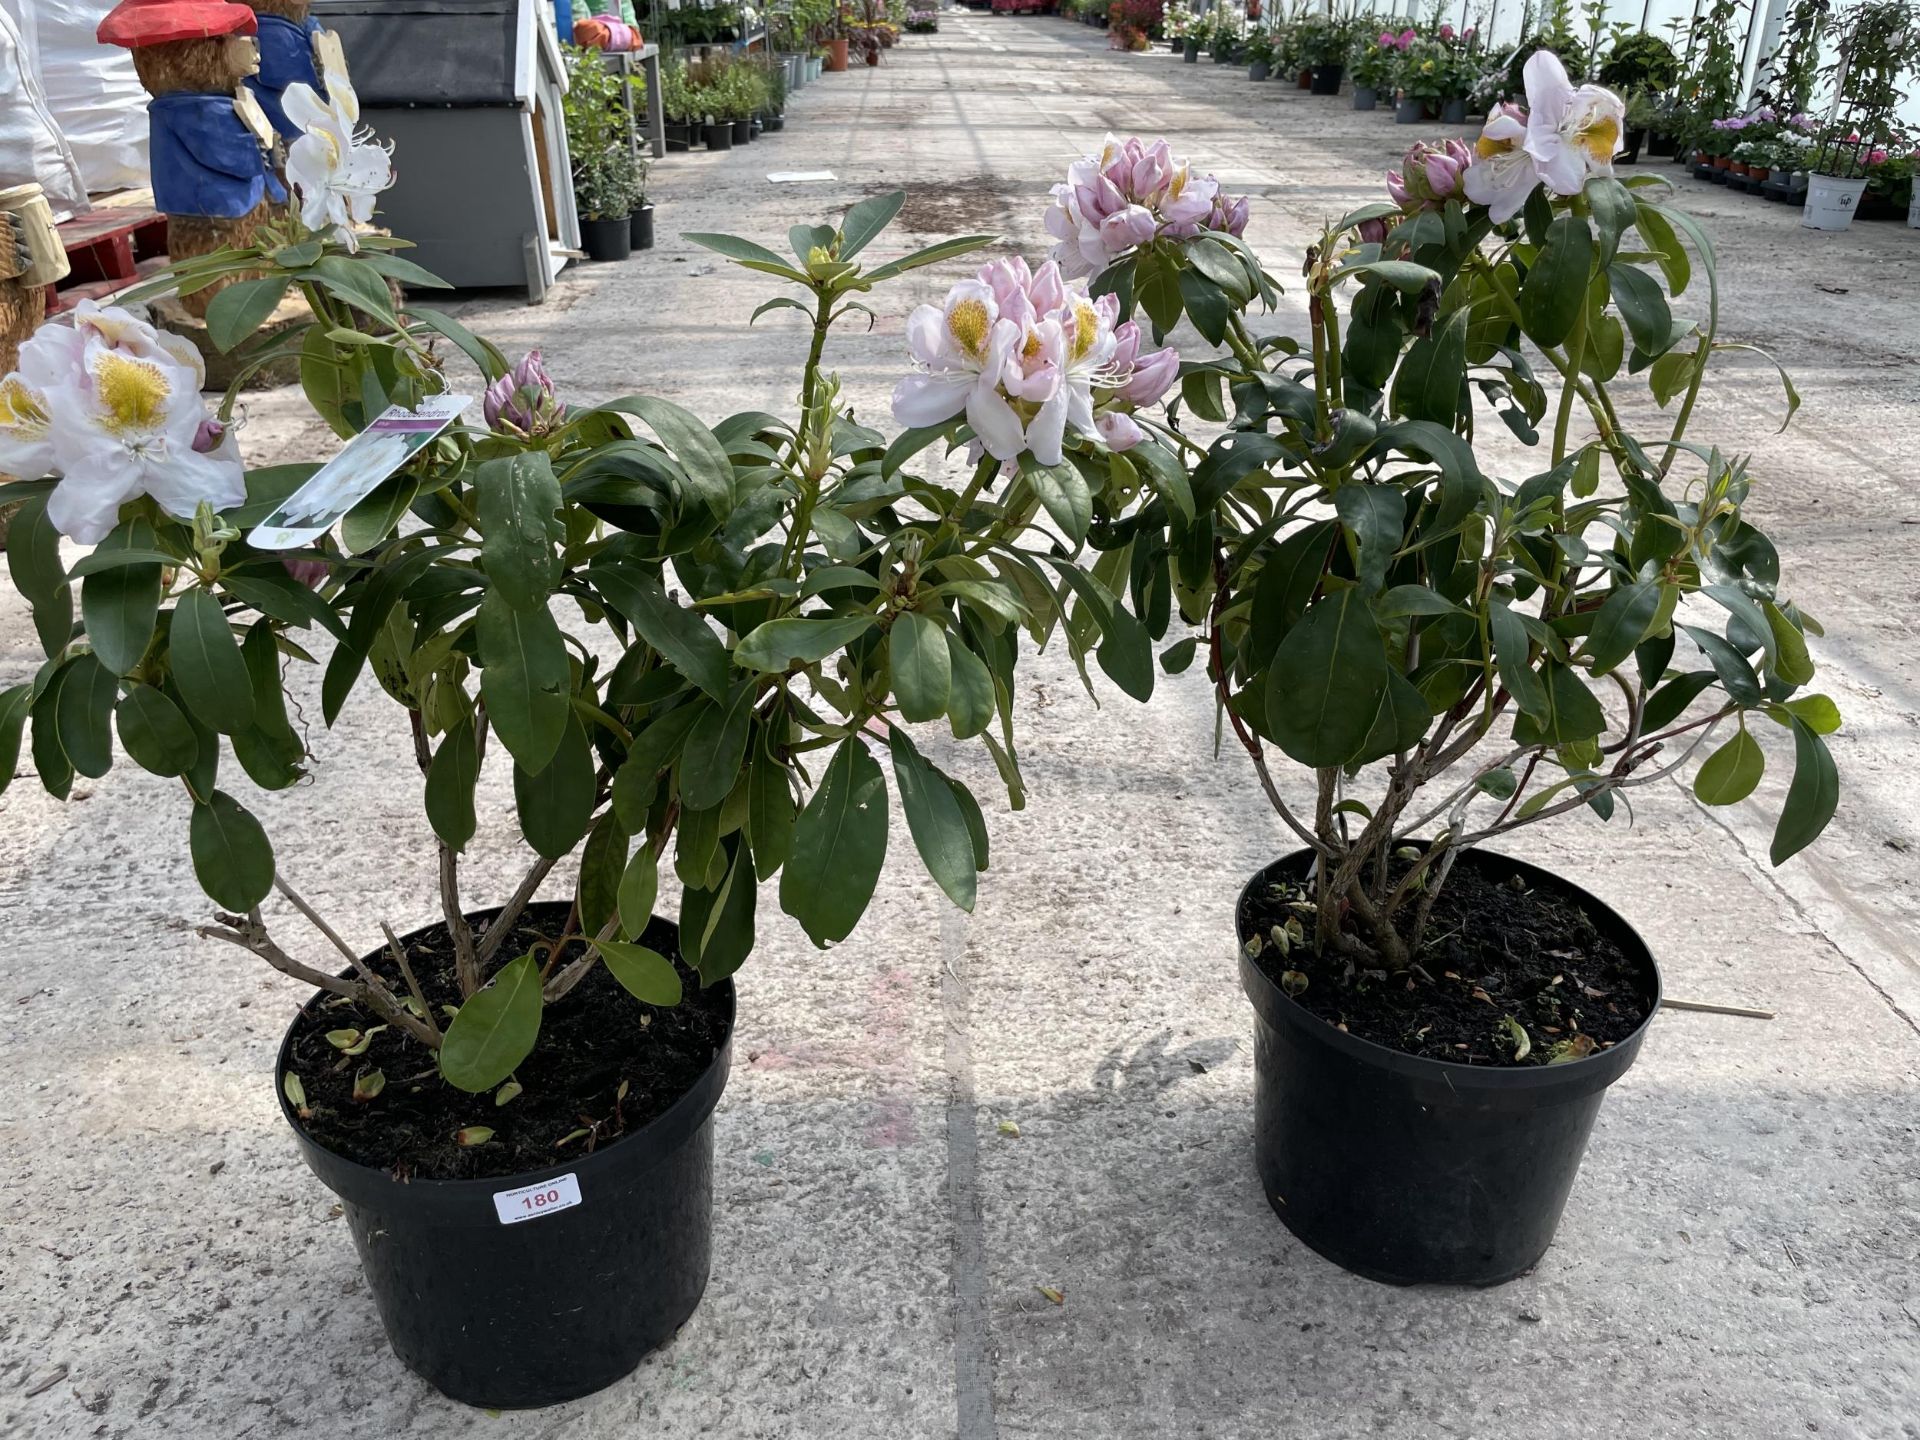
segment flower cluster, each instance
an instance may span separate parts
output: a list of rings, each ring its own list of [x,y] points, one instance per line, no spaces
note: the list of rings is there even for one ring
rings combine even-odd
[[[1457,139],[1449,139],[1439,144],[1417,143],[1408,151],[1400,170],[1386,172],[1387,188],[1395,203],[1408,212],[1443,208],[1446,201],[1460,194],[1462,178],[1472,162],[1473,153],[1465,143]]]
[[[499,433],[529,439],[539,438],[548,434],[564,420],[567,407],[558,401],[554,385],[544,368],[541,351],[537,348],[529,352],[507,372],[488,385],[483,398],[483,408],[487,426]]]
[[[357,249],[353,226],[371,221],[376,196],[393,183],[390,149],[375,142],[369,129],[358,129],[360,113],[356,95],[345,77],[330,72],[325,78],[326,99],[305,83],[287,85],[283,101],[286,114],[306,132],[289,144],[285,168],[287,177],[299,194],[301,222],[316,233],[332,233],[350,251]]]
[[[920,305],[908,319],[907,334],[917,371],[899,380],[891,407],[897,422],[916,427],[940,425],[963,413],[983,450],[1004,463],[1029,451],[1043,465],[1061,464],[1066,429],[1124,451],[1143,437],[1127,411],[1158,399],[1177,375],[1178,355],[1169,348],[1141,355],[1139,331],[1130,323],[1115,327],[1119,303],[1113,295],[1090,298],[1083,282],[1069,281],[1051,260],[1034,272],[1018,258],[993,262],[952,287],[942,305]]]
[[[1523,71],[1528,107],[1502,103],[1488,118],[1463,181],[1468,200],[1487,206],[1494,221],[1503,222],[1518,214],[1535,187],[1543,181],[1556,196],[1577,195],[1590,175],[1611,175],[1613,157],[1621,147],[1625,116],[1624,102],[1610,90],[1591,84],[1574,87],[1559,57],[1544,48],[1530,56]]]
[[[1214,177],[1194,174],[1186,161],[1174,157],[1164,139],[1147,144],[1136,137],[1122,142],[1109,135],[1098,156],[1085,156],[1070,165],[1066,182],[1052,187],[1053,204],[1045,214],[1046,229],[1057,241],[1051,256],[1066,277],[1094,276],[1136,248],[1164,235],[1179,240],[1195,236],[1204,228],[1240,235],[1248,219],[1247,199],[1226,197]]]
[[[1378,47],[1384,50],[1407,51],[1418,37],[1415,30],[1410,27],[1397,34],[1389,31],[1382,31],[1377,40]]]
[[[145,494],[170,515],[191,520],[203,500],[218,510],[239,506],[246,498],[244,471],[232,433],[208,415],[200,391],[206,372],[199,352],[184,338],[160,332],[122,309],[82,300],[71,324],[44,324],[20,349],[19,370],[0,380],[0,469],[32,478],[52,473],[63,476],[47,500],[47,515],[57,530],[82,544],[97,544],[116,527],[121,506]]]

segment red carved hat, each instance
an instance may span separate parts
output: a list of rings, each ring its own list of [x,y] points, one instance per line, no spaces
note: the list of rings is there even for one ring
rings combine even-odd
[[[174,41],[217,38],[235,34],[253,35],[258,27],[254,11],[247,6],[223,0],[121,0],[98,25],[95,38],[101,43],[133,48]]]

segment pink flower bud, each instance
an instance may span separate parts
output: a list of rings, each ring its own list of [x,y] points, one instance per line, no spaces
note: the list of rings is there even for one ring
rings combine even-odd
[[[283,558],[282,563],[286,571],[298,584],[310,589],[315,588],[327,578],[329,568],[325,560],[311,559],[296,560]]]
[[[1387,222],[1383,219],[1372,219],[1361,223],[1357,228],[1358,237],[1364,243],[1380,244],[1386,240],[1389,230]]]
[[[498,432],[531,438],[547,434],[565,417],[566,407],[557,401],[553,384],[544,369],[540,349],[530,351],[505,374],[488,386],[483,399],[483,411],[489,427]]]
[[[1146,436],[1130,415],[1123,412],[1108,412],[1095,416],[1095,428],[1111,451],[1124,452],[1139,444]]]
[[[217,418],[210,416],[200,420],[191,448],[198,453],[207,454],[216,451],[226,439],[227,426]]]
[[[1121,389],[1123,397],[1136,406],[1149,405],[1158,400],[1174,382],[1178,374],[1179,356],[1173,348],[1168,347],[1138,357],[1134,362],[1130,374]]]
[[[1455,32],[1451,24],[1442,24],[1438,32],[1439,38],[1444,41],[1452,41],[1455,37]]]

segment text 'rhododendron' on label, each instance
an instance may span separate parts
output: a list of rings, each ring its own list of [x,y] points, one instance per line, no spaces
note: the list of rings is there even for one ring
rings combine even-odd
[[[242,504],[246,494],[243,468],[230,431],[210,423],[200,392],[205,370],[199,352],[184,338],[160,332],[123,310],[82,300],[71,325],[46,324],[20,348],[20,370],[0,380],[0,469],[32,478],[54,472],[62,477],[47,501],[47,516],[57,530],[82,544],[97,544],[115,527],[121,505],[147,494],[172,516],[191,519],[202,500],[219,510]]]
[[[1028,451],[1043,465],[1059,465],[1067,429],[1122,450],[1138,443],[1142,433],[1125,414],[1128,407],[1158,399],[1177,372],[1178,358],[1171,349],[1140,355],[1138,329],[1130,324],[1115,329],[1119,303],[1113,295],[1090,298],[1082,281],[1067,281],[1052,260],[1034,272],[1018,258],[994,262],[952,288],[942,305],[920,305],[907,320],[909,347],[919,370],[898,382],[891,402],[895,420],[914,427],[938,426],[963,414],[984,452],[1005,463]]]
[[[1188,162],[1173,156],[1165,139],[1145,143],[1136,137],[1121,141],[1109,135],[1098,155],[1083,157],[1070,165],[1066,182],[1051,187],[1054,203],[1045,216],[1046,227],[1057,243],[1051,255],[1067,277],[1096,275],[1117,259],[1161,235],[1190,239],[1204,228],[1240,234],[1248,221],[1248,201],[1224,196],[1215,177],[1194,174]]]

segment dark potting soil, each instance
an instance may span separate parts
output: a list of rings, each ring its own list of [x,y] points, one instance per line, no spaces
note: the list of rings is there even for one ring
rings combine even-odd
[[[1316,917],[1305,882],[1272,878],[1244,900],[1237,918],[1242,941],[1257,967],[1309,1012],[1347,1032],[1411,1055],[1477,1065],[1533,1065],[1583,1056],[1625,1040],[1646,1019],[1651,1003],[1650,979],[1642,966],[1596,926],[1574,895],[1462,863],[1455,866],[1433,908],[1416,964],[1426,973],[1369,971],[1331,948],[1315,950]],[[1284,950],[1270,935],[1295,919],[1299,936]],[[1510,1017],[1526,1033],[1526,1054],[1516,1060],[1522,1042],[1505,1021]]]
[[[371,1028],[381,1022],[343,997],[318,996],[295,1021],[288,1066],[302,1081],[308,1112],[302,1127],[315,1142],[347,1158],[409,1179],[452,1180],[505,1177],[543,1169],[615,1142],[659,1116],[698,1082],[727,1038],[728,1022],[722,990],[700,991],[697,978],[680,958],[674,926],[655,919],[640,940],[672,960],[681,973],[685,998],[676,1008],[656,1008],[636,1000],[598,965],[561,1001],[544,1009],[537,1046],[515,1072],[521,1093],[499,1105],[494,1091],[469,1095],[440,1079],[431,1052],[393,1028],[382,1029],[360,1056],[346,1056],[326,1038],[328,1031]],[[407,956],[433,1009],[460,1001],[449,934],[442,924],[406,937]],[[498,956],[509,959],[559,934],[569,908],[562,903],[531,906]],[[385,1087],[370,1102],[353,1100],[355,1077],[377,1070],[385,1076]],[[407,993],[390,955],[380,955],[373,966],[399,995]],[[483,1144],[461,1145],[455,1135],[474,1126],[493,1130]],[[477,934],[490,914],[472,916]],[[581,953],[576,942],[561,963]]]

